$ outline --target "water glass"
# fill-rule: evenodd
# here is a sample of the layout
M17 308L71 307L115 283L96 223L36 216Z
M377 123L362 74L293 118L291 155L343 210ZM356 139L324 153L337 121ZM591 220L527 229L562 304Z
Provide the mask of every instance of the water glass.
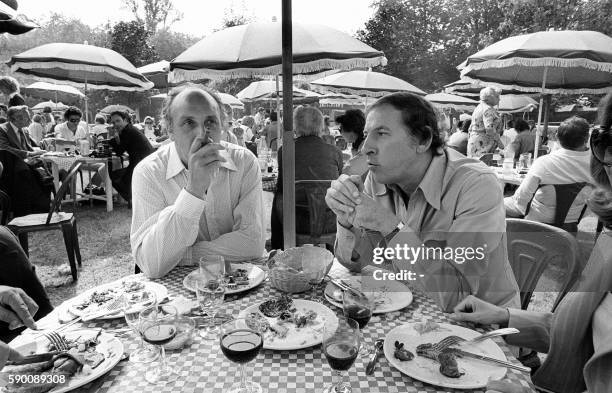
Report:
M145 379L152 384L164 384L174 381L178 378L178 374L173 367L168 364L166 360L164 345L172 341L177 333L177 318L178 314L175 307L167 305L161 306L155 305L141 311L139 316L142 330L142 335L145 341L159 348L160 358L158 365L150 367L145 371Z
M333 371L333 384L325 389L324 393L350 393L352 390L349 383L344 381L346 372L350 369L358 355L361 342L361 336L358 324L355 320L341 316L338 320L332 319L325 322L323 329L323 350L328 363Z
M157 305L157 301L155 293L149 290L144 290L132 294L128 294L122 308L126 322L139 337L139 347L130 354L130 361L138 363L148 363L153 361L157 358L159 354L154 347L147 345L145 348L140 321L140 312L145 309Z
M215 340L219 331L215 318L223 303L226 290L226 283L222 275L212 276L209 274L201 274L196 280L196 293L198 302L202 312L206 314L207 318L206 324L202 328L199 333L201 337L207 340Z

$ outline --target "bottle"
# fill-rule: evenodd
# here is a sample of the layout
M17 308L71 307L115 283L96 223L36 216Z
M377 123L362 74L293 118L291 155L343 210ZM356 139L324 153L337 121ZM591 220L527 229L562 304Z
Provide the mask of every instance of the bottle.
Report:
M269 156L268 154L267 159L267 169L268 173L273 173L273 161L270 154Z

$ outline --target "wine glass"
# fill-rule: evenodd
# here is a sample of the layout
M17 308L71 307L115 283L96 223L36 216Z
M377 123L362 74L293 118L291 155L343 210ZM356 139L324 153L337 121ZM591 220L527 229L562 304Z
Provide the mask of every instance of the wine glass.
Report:
M178 375L174 368L167 364L165 353L164 345L172 341L177 333L177 328L176 324L177 318L177 311L175 307L168 305L163 306L155 305L145 309L140 312L140 316L142 335L145 341L159 348L160 358L158 365L148 368L145 373L145 379L152 384L164 384L176 380Z
M137 363L148 363L154 361L159 355L158 351L156 351L154 347L150 346L145 347L140 322L140 313L142 310L157 305L157 300L154 291L146 290L127 295L122 308L127 325L139 336L139 347L130 354L130 360Z
M305 272L308 276L308 282L311 287L311 300L319 303L323 303L323 299L317 295L317 289L325 277L325 270L318 270L316 271Z
M226 284L224 276L220 274L213 274L207 272L198 276L195 282L197 299L202 312L206 314L207 318L207 322L199 333L201 337L207 340L215 340L219 329L216 324L215 317L223 303L226 290Z
M241 373L240 382L233 384L227 393L259 393L263 391L261 386L258 383L248 380L246 374L246 364L255 359L263 346L263 341L262 326L257 320L249 319L248 324L245 318L240 318L225 323L220 328L220 344L222 352L230 361L240 364Z
M343 291L343 312L345 317L355 320L359 325L360 331L363 331L371 318L375 307L374 301L366 296L352 291ZM370 352L369 350L370 346L364 342L360 350L359 354L363 357L369 356Z
M325 322L323 329L323 350L328 363L333 371L333 385L329 386L325 389L325 393L349 393L352 391L349 383L344 382L344 373L350 369L358 355L361 342L361 336L358 323L352 318L341 317L336 320L329 320Z

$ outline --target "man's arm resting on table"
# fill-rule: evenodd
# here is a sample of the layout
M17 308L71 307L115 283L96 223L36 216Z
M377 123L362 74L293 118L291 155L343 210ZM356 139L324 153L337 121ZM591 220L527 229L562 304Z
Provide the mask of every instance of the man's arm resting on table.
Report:
M550 332L553 314L548 312L539 312L508 308L509 316L508 327L519 329L520 333L506 336L505 341L511 345L529 348L541 353L547 353L549 349Z

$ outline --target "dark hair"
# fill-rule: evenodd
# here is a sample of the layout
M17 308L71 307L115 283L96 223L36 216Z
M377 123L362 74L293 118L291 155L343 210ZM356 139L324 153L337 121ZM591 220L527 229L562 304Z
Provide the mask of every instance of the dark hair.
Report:
M219 116L221 124L225 124L225 114L222 101L218 93L214 90L200 84L188 83L172 88L167 95L162 106L160 119L163 129L167 132L171 132L172 119L170 111L172 103L178 95L182 92L190 89L207 93L213 97L219 108Z
M358 136L352 146L356 149L360 147L364 139L365 117L364 113L358 109L349 109L343 114L336 117L335 120L336 123L341 125L343 132L348 132L353 133Z
M72 116L78 116L82 118L83 115L80 109L76 107L72 106L71 105L64 113L64 119L67 120Z
M517 119L514 124L514 127L517 132L520 132L525 131L530 129L529 125L525 120L521 119Z
M603 164L592 154L590 165L592 178L601 187L592 192L587 202L590 210L595 213L607 228L612 228L612 186ZM608 149L612 149L612 93L610 93L600 101L599 112L600 129L597 133L594 131L591 137L597 136L596 143Z
M16 115L21 112L26 112L29 116L29 109L26 105L23 105L19 106L13 106L7 109L7 117L9 121L14 120Z
M507 124L508 127L510 128L514 128L515 126L515 121L513 120L509 120Z
M589 136L589 123L583 118L576 116L572 116L562 122L557 131L557 137L559 142L562 147L570 150L586 146Z
M48 106L45 106L43 110L43 113L52 113L52 108Z
M98 124L106 124L106 118L105 116L101 114L97 114L95 117L95 122Z
M464 121L461 129L462 132L467 133L469 132L469 129L472 123L472 120L470 119L468 119Z
M465 121L462 120L458 121L456 128L457 126L457 129L462 129L463 127L464 122Z
M270 121L272 122L277 121L278 118L277 113L276 111L272 111L270 114Z
M369 107L367 111L368 113L374 109L384 105L389 105L401 112L403 122L413 136L417 137L422 142L431 140L430 149L433 155L439 155L438 148L443 147L444 143L438 125L438 119L435 111L432 105L424 98L411 93L403 92L399 92L382 97Z
M129 122L131 121L131 117L130 114L125 111L118 110L110 113L110 117L112 118L114 116L119 116L124 120Z

